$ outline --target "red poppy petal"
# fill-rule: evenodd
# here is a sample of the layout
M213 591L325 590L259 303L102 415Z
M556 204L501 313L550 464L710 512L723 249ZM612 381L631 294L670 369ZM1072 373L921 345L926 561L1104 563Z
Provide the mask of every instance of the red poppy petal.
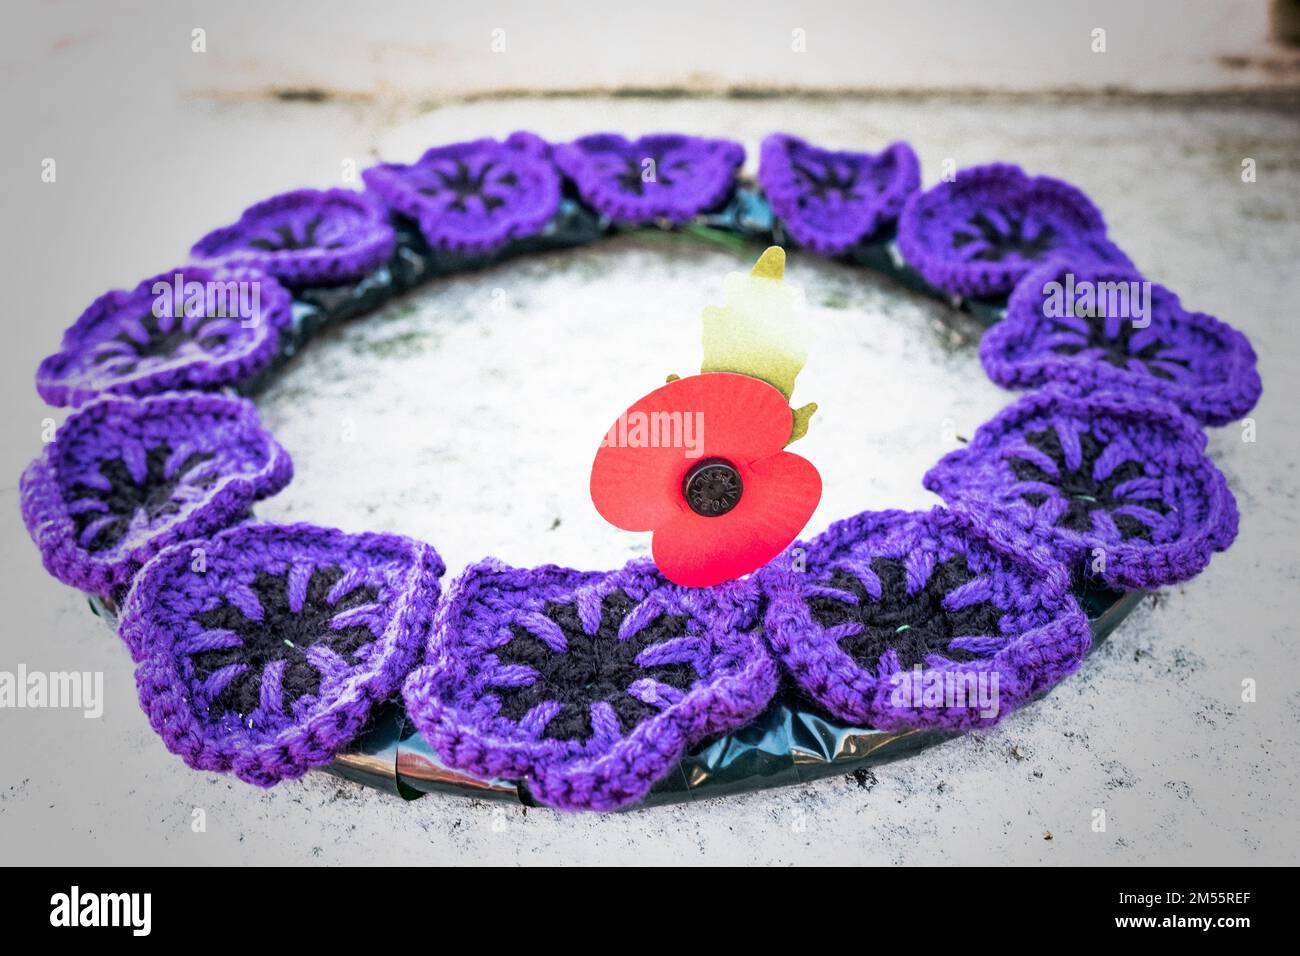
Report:
M821 496L821 479L815 467L803 457L785 451L742 468L743 496L733 511L718 517L703 517L683 506L676 515L656 528L652 544L653 557L661 573L674 583L699 588L737 578L766 564L794 540L810 518Z
M590 484L591 497L599 513L616 527L637 531L651 530L674 516L681 508L680 484L686 471L703 457L718 455L739 464L774 455L784 447L790 435L792 419L788 403L779 390L762 381L734 373L709 373L676 380L644 396L626 411L614 425L594 458Z
M703 414L703 433L707 455L719 455L746 462L769 457L781 451L789 440L793 414L785 397L776 387L747 375L725 372L714 372L679 380L666 387L683 386L674 400L687 403L682 407L698 408Z
M617 527L633 531L651 530L678 511L673 495L680 497L680 476L690 460L685 458L681 449L667 448L635 448L603 444L596 453L590 480L590 494L595 507L604 519Z

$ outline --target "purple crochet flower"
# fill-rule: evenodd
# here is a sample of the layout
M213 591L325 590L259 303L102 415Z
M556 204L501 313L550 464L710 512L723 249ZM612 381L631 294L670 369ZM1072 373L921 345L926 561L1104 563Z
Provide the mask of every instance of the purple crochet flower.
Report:
M584 200L608 219L626 225L647 224L662 219L678 225L720 204L731 193L736 172L744 160L744 149L736 142L674 134L652 134L631 142L618 134L592 134L555 148L555 162L573 183Z
M765 621L767 637L787 673L806 694L837 717L884 729L989 727L1075 670L1091 644L1087 619L1071 594L1069 572L1040 545L1014 550L996 544L966 517L938 508L928 512L866 512L834 524L804 546L803 567L796 568L788 554L758 574L768 599Z
M51 405L78 405L103 394L145 395L174 389L230 386L243 382L267 367L278 352L280 332L291 322L291 300L287 291L270 276L252 271L223 271L200 266L188 266L144 280L133 291L113 290L95 300L64 334L60 351L41 361L36 378L37 391Z
M549 159L550 146L534 134L518 131L502 142L488 138L429 149L414 165L382 164L363 171L363 178L368 188L393 210L416 222L432 248L464 253L487 253L513 240L534 235L558 212L561 195L561 178Z
M42 455L25 470L20 485L23 518L49 572L64 583L102 596L127 583L141 564L172 543L219 530L243 518L253 501L281 491L293 475L290 457L259 424L254 406L246 400L202 393L182 393L142 399L105 398L88 405L69 417Z
M987 297L1009 292L1029 270L1057 255L1076 265L1097 261L1132 265L1123 252L1107 239L1104 218L1086 195L1070 184L1047 176L1029 177L1017 165L993 164L960 171L954 182L944 182L923 193L915 193L905 204L898 225L898 242L903 258L932 285L957 295Z
M1213 552L1226 549L1235 538L1238 520L1235 502L1221 473L1204 454L1206 435L1168 403L1129 392L1100 392L1084 398L1049 389L1023 398L979 428L969 445L944 457L925 477L924 486L977 515L1000 537L1030 536L1047 540L1063 560L1118 589L1151 589L1190 579L1206 567Z
M309 525L247 524L206 539L191 540L163 551L140 572L125 602L119 629L139 664L136 677L142 708L168 748L197 770L232 772L247 782L267 786L325 764L360 734L376 706L393 695L417 660L436 606L443 562L430 546L391 534L347 534Z
M436 619L427 665L413 673L404 690L408 713L447 766L486 778L522 780L539 802L562 809L611 810L641 799L679 760L688 746L710 735L739 728L759 714L776 691L776 669L757 633L756 590L746 582L699 590L668 584L646 559L614 572L581 572L550 566L520 571L490 558L469 568L452 587Z
M779 220L800 244L825 255L839 254L896 220L907 198L920 187L920 170L917 156L906 142L896 142L878 154L832 151L817 148L799 138L785 134L771 134L762 143L758 181Z
M986 333L980 345L980 357L991 379L1007 388L1033 388L1060 381L1083 390L1115 387L1165 398L1206 424L1223 425L1246 414L1259 398L1262 387L1253 350L1244 335L1210 315L1185 311L1174 293L1121 266L1094 265L1078 269L1058 260L1031 272L1017 285L1009 303L1007 318Z
M290 285L335 284L364 277L387 261L395 250L395 234L380 206L367 195L341 189L325 191L299 190L272 197L247 208L236 223L211 231L193 246L192 255L200 259L217 261L228 266L258 269Z

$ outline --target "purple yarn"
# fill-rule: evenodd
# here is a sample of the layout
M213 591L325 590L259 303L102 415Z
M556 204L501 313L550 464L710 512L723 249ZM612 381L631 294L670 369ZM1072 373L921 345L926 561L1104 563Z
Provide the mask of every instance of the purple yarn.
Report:
M793 562L794 549L757 574L767 598L766 637L785 670L804 693L838 718L884 729L977 727L992 725L1075 670L1091 644L1087 619L1070 593L1070 573L1040 545L1015 550L998 544L967 517L937 507L930 512L868 512L837 522L816 538L802 545L802 565ZM970 696L927 701L923 690L957 680L983 681L990 692L996 679L996 703L992 708Z
M771 134L762 143L757 181L786 230L803 246L825 255L838 255L896 220L906 200L920 185L920 164L912 148L905 142L895 142L878 154L819 149L800 138L785 134Z
M266 787L327 763L362 732L376 707L393 695L417 660L438 600L438 581L445 567L432 547L392 534L347 534L309 525L248 524L207 539L191 540L163 551L139 573L124 605L119 630L138 663L136 678L142 708L168 748L196 770L232 772L247 782Z
M574 184L583 199L608 219L623 225L651 224L661 219L679 225L723 202L733 189L735 175L745 158L744 148L732 141L666 133L647 135L631 142L617 133L592 134L554 148L555 163Z
M64 583L102 596L127 583L140 565L161 549L177 541L211 533L243 519L253 501L279 492L292 478L292 464L287 454L260 425L255 407L247 400L192 392L136 399L107 398L91 403L69 417L42 455L27 468L20 482L22 515L48 571Z
M1249 412L1260 396L1262 387L1253 350L1244 335L1210 315L1185 311L1176 295L1161 285L1150 283L1150 315L1077 316L1056 309L1065 299L1067 276L1076 288L1095 290L1118 284L1138 289L1145 280L1137 273L1120 266L1094 265L1080 269L1058 260L1028 273L1011 295L1006 319L987 331L980 344L980 358L991 379L1007 388L1036 388L1057 381L1085 391L1112 387L1167 399L1203 423L1221 426ZM1135 328L1134 318L1149 324Z
M1205 455L1206 438L1193 422L1167 403L1128 392L1109 391L1082 397L1051 389L1026 396L980 427L967 447L946 455L924 478L925 487L978 516L997 537L1009 540L1042 539L1069 564L1117 589L1152 589L1188 580L1205 568L1214 552L1227 549L1237 534L1238 516L1235 502L1222 474Z
M1126 255L1107 239L1104 217L1082 191L1064 181L1044 176L1028 177L1018 165L992 164L959 171L955 180L912 195L904 207L898 225L898 245L904 259L932 285L956 295L988 297L1009 292L1027 272L1052 257L1062 257L1077 265L1100 260L1132 266Z
M429 149L415 164L380 164L362 172L367 188L393 210L416 222L432 248L462 253L487 253L511 241L537 234L558 211L561 195L561 180L550 159L550 146L534 134L518 131L503 141L482 139Z
M736 729L757 716L773 696L777 683L776 668L757 633L757 589L744 581L702 590L668 584L647 559L613 572L582 572L551 566L527 570L512 568L490 558L468 568L451 589L437 615L425 666L413 673L403 689L409 715L447 765L480 777L522 780L539 802L564 810L611 810L637 801L679 761L688 747L708 736Z
M218 270L203 266L185 266L142 281L133 291L113 290L97 298L64 334L60 350L42 361L35 376L38 393L51 405L78 405L104 394L146 395L175 389L212 388L237 385L266 368L278 353L280 332L291 322L291 300L287 291L271 276L249 270ZM191 282L199 293L192 311L183 288ZM173 294L179 285L182 295Z
M380 206L367 195L342 189L323 190L298 190L271 197L246 209L237 222L210 232L196 243L190 253L200 260L212 260L229 267L258 269L290 285L335 284L364 277L390 259L396 244L394 232Z

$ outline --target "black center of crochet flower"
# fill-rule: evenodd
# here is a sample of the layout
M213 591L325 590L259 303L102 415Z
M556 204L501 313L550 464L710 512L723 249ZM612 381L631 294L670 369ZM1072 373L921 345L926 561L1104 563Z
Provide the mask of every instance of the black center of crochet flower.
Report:
M1055 246L1055 230L1048 224L1041 224L1037 228L1027 227L1024 217L1002 212L996 221L986 212L981 211L970 217L965 224L954 231L952 241L953 247L962 251L968 260L1001 262L1014 256L1024 260L1035 261Z
M629 156L625 158L623 168L615 175L615 180L623 191L638 196L643 195L647 184L653 182L666 187L673 187L676 175L690 172L691 164L686 160L665 161L659 154L645 156Z
M292 225L287 223L281 224L274 228L274 236L253 239L248 242L249 247L271 252L290 251L315 248L336 249L343 244L338 240L323 245L318 242L316 234L323 220L323 214L317 214L306 222L301 233L297 233Z
M502 665L524 665L536 672L536 679L526 686L494 688L500 700L500 714L519 722L532 708L552 700L562 705L546 726L544 736L549 739L586 741L593 732L589 711L594 703L605 701L612 707L625 733L661 710L627 693L630 684L645 678L685 691L700 677L690 664L639 665L635 659L648 647L685 635L687 618L664 614L624 640L618 637L619 626L636 604L622 591L615 591L603 597L599 629L588 635L574 605L547 602L542 613L561 628L567 643L567 652L559 653L522 626L512 624L513 639L494 651Z
M734 509L742 497L743 485L739 472L730 462L717 458L705 460L697 464L688 472L683 481L683 494L690 508L697 514L707 517L721 516Z
M126 535L138 513L143 511L146 522L177 513L181 506L175 499L176 490L186 482L185 475L197 465L212 458L211 454L195 452L178 465L169 479L166 474L166 465L174 450L166 443L146 450L144 480L137 483L122 457L99 460L98 473L110 483L107 489L76 480L67 492L66 499L70 505L90 499L102 503L102 508L79 507L71 515L78 539L92 524L97 526L91 538L83 545L87 551L94 552L112 548ZM195 487L206 488L217 479L209 475L191 481Z
M799 161L791 159L792 168L799 177L803 190L797 201L802 208L813 200L824 202L833 196L842 200L853 196L858 184L858 168L852 164L827 161L817 165L807 161Z
M1024 434L1026 442L1049 458L1055 466L1055 474L1025 458L1011 457L1008 464L1019 481L1042 483L1054 486L1069 504L1055 525L1084 534L1094 530L1093 511L1112 511L1124 505L1137 505L1162 515L1168 512L1168 507L1156 497L1141 497L1141 492L1120 495L1117 491L1118 485L1146 475L1141 462L1131 459L1118 464L1104 480L1095 478L1096 463L1107 447L1090 432L1079 434L1081 460L1078 468L1070 468L1057 430L1053 426L1043 430ZM1134 515L1113 513L1111 517L1123 540L1136 538L1151 542L1152 528ZM1046 493L1030 492L1020 496L1036 508L1048 499Z
M175 355L181 347L190 342L195 342L202 348L209 351L223 346L229 338L225 332L207 328L208 324L224 317L214 315L201 317L187 329L181 316L169 319L167 327L163 326L161 318L151 311L146 312L138 321L144 340L126 331L120 332L96 353L94 360L99 364L114 363L113 374L126 374L136 369L140 361L153 358L169 358Z
M333 566L312 570L301 609L296 613L290 608L288 573L277 575L259 571L249 586L263 609L262 621L253 621L223 597L218 607L192 616L204 628L233 631L242 640L239 646L197 652L190 657L196 678L200 683L222 668L237 664L248 665L215 696L209 706L209 716L215 719L227 711L245 717L260 706L265 667L277 661L286 661L281 681L282 713L291 717L290 705L303 696L320 694L321 673L305 654L308 648L322 644L350 664L360 663L359 652L377 639L366 624L334 629L330 624L339 613L375 602L379 593L371 586L357 586L330 605L327 595L344 574L341 568Z
M486 212L491 212L505 204L505 200L489 191L492 186L511 188L518 186L518 176L509 169L499 170L499 164L492 162L483 162L476 173L467 162L458 159L451 161L450 169L434 168L433 173L438 179L437 185L421 187L418 191L430 197L450 191L454 197L448 205L449 209L464 213L469 211L469 199L477 198Z
M1138 330L1131 321L1122 321L1115 336L1108 336L1106 328L1106 318L1104 314L1093 316L1080 316L1087 321L1087 334L1080 333L1078 329L1058 320L1053 323L1053 334L1071 336L1076 341L1059 343L1052 348L1058 354L1072 355L1087 350L1099 350L1098 358L1119 369L1128 369L1131 361L1136 360L1142 363L1153 376L1170 381L1175 377L1167 366L1189 367L1186 360L1164 355L1170 346L1156 338L1137 350L1133 347L1132 340Z
M873 599L860 578L846 570L836 570L827 585L846 594L845 599L820 595L809 598L807 602L815 622L826 628L858 623L863 629L840 639L838 645L863 668L874 672L883 653L894 649L903 670L925 662L928 655L939 654L953 661L968 661L978 656L968 650L948 646L955 637L998 635L1002 611L990 602L973 603L957 610L948 610L941 604L948 593L975 578L960 555L938 563L921 589L908 594L905 563L900 559L875 558L870 565L882 584L879 600Z

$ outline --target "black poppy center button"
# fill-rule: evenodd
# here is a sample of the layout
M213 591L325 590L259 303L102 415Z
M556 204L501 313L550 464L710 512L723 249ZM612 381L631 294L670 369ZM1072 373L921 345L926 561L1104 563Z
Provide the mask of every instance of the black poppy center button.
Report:
M700 462L692 467L683 480L683 495L691 509L700 516L713 517L724 515L734 509L742 497L743 485L739 471L729 462L723 459L711 458Z

